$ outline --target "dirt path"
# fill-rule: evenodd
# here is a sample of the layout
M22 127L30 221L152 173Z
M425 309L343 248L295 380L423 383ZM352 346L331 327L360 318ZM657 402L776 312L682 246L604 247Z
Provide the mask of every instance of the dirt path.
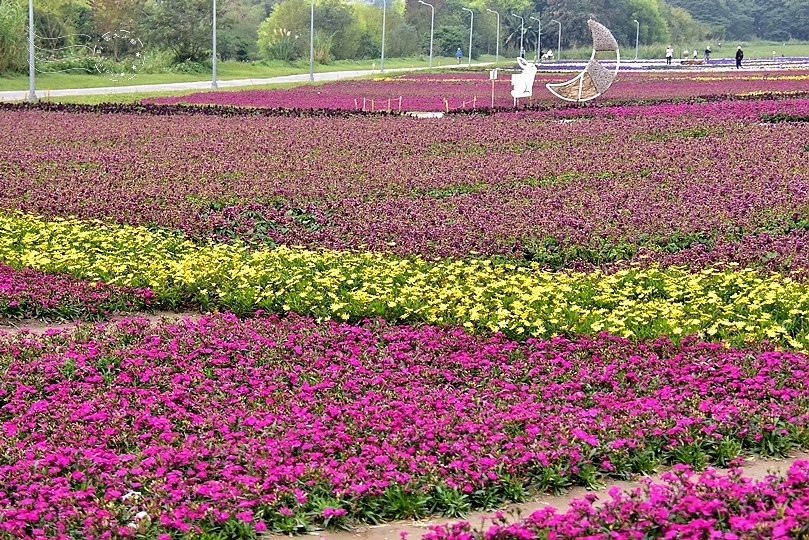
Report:
M415 521L400 521L374 526L363 526L351 531L320 531L308 533L309 536L315 536L330 540L401 540L401 534L406 533L409 538L416 540L428 531L429 526L460 521L457 519L433 518ZM591 492L582 487L577 487L560 496L544 495L525 503L508 505L502 509L515 521L518 515L526 516L539 509L550 506L562 511L567 510L573 499L582 497ZM772 473L785 474L794 461L809 459L809 454L802 452L795 452L791 457L781 460L767 460L754 457L749 457L743 467L746 477L759 480ZM595 492L601 500L609 500L608 492L612 487L617 486L624 490L631 490L642 485L637 482L616 481ZM493 512L473 512L464 520L475 526L480 526L483 522L490 523ZM267 539L280 540L281 535L266 535ZM656 475L653 480L660 478Z
M72 328L80 323L68 322L60 322L44 321L36 319L24 319L20 320L0 318L0 334L4 333L13 334L27 332L40 335L51 329L67 329ZM164 319L174 320L188 317L193 319L197 319L202 315L198 312L156 312L154 313L136 313L116 315L111 317L110 321L139 317L148 319L153 324Z

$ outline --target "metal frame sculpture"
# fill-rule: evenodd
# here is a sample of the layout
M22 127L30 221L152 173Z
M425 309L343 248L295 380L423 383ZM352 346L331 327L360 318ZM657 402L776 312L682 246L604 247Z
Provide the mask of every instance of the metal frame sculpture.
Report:
M612 84L618 72L620 61L620 55L618 43L608 28L592 20L587 21L592 36L593 48L590 60L584 70L571 80L560 83L549 83L545 86L551 93L564 100L576 102L583 102L596 98L605 92ZM616 58L614 70L609 69L600 64L596 58L598 52L615 50Z

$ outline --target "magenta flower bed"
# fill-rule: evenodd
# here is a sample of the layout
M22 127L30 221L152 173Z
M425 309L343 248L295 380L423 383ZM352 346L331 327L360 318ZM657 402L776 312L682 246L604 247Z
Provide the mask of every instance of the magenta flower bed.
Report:
M538 260L554 267L605 265L618 261L723 263L732 262L800 272L807 268L808 131L804 122L761 122L765 114L809 115L809 99L641 105L634 104L426 120L403 117L283 118L221 118L209 116L150 116L77 114L18 111L0 115L0 128L10 136L0 151L0 208L56 216L68 215L181 229L193 238L242 239L252 242L387 251L402 255L462 257L472 253Z
M559 490L573 483L595 485L603 475L625 477L635 472L650 472L660 463L727 464L745 450L776 456L808 442L806 388L809 378L809 358L802 354L761 350L733 350L719 344L659 341L638 344L610 336L515 343L500 336L472 337L457 329L395 326L372 320L360 327L291 317L240 321L229 314L150 326L146 320L134 319L45 336L0 336L0 530L6 537L27 538L38 536L97 538L105 531L128 538L140 532L150 538L170 531L263 530L293 531L351 520L387 519L494 506L505 500L519 500L532 490Z
M334 109L390 111L441 111L490 107L492 103L492 84L487 70L476 73L427 74L417 73L367 80L356 80L332 82L319 85L308 85L282 90L244 90L221 92L201 92L183 96L149 98L143 102L162 104L186 103L271 108ZM740 72L708 72L704 71L684 72L620 72L616 81L603 97L609 100L664 99L690 99L696 97L738 95L760 92L779 93L809 92L809 71L805 70ZM561 103L544 88L545 83L565 81L571 77L568 73L540 73L535 80L533 102L547 105ZM501 70L495 85L495 107L513 107L511 74L519 72L515 70Z
M461 522L453 525L432 527L424 540L523 540L531 538L544 538L558 540L617 540L665 538L719 538L728 540L805 538L809 533L809 462L799 461L792 465L785 477L772 475L761 481L742 478L742 470L734 469L723 475L711 469L695 479L690 468L680 465L663 475L663 483L648 483L642 488L626 494L617 489L610 492L611 499L599 506L594 505L597 496L591 495L574 501L569 511L559 515L552 506L539 511L516 523L508 524L502 514L489 529L473 529L469 523Z
M147 308L151 305L153 296L148 289L132 289L109 285L98 282L93 283L82 281L63 275L50 275L28 269L18 270L0 263L0 318L22 319L27 318L42 318L54 320L100 320L106 318L113 312L129 312Z

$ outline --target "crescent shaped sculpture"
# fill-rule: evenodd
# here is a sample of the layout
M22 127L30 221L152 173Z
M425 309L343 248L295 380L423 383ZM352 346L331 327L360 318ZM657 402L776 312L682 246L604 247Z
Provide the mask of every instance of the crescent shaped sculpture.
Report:
M587 20L588 26L592 35L593 49L590 60L584 70L571 80L560 83L548 83L545 88L558 97L567 101L582 102L596 98L605 92L612 84L618 72L620 61L620 54L617 41L608 28L593 20ZM616 51L616 60L614 70L610 70L599 63L596 58L598 51Z

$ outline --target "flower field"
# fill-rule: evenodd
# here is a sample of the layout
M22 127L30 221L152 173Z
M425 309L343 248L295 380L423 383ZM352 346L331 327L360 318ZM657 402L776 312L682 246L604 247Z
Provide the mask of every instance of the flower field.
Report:
M643 538L652 529L656 537L673 538L715 538L720 529L725 533L720 537L735 540L746 538L803 538L809 532L806 495L809 482L807 462L796 462L784 479L774 476L758 483L743 477L738 469L724 476L710 470L695 481L690 478L691 468L677 465L673 472L664 474L665 484L649 484L628 495L619 491L611 491L612 500L606 502L603 507L594 507L595 495L579 500L569 512L557 514L550 508L533 514L520 523L510 525L502 514L493 526L485 531L474 529L463 521L450 527L436 527L424 537L430 540L541 538L555 538L562 540L588 538Z
M541 513L485 531L461 524L431 531L433 540L532 538L803 538L806 534L807 464L798 461L787 476L754 483L732 471L691 477L690 472L735 465L747 454L778 458L809 445L809 156L809 86L803 72L727 74L624 74L625 97L587 107L545 105L528 109L449 113L439 120L347 110L339 101L361 87L381 97L396 85L426 87L423 76L320 86L323 111L289 113L272 108L304 105L262 102L268 95L236 92L212 108L163 105L80 107L3 105L0 128L8 136L0 151L0 319L77 320L69 330L0 333L0 538L253 539L270 532L293 533L438 514L453 517L577 485L589 486L672 468L664 483L596 505L580 500L567 514ZM155 310L199 312L198 317L151 322L136 313ZM437 83L452 91L482 84L472 75Z
M643 346L617 337L513 341L498 336L474 337L460 329L393 326L367 320L361 327L289 317L240 320L229 314L151 326L138 318L35 339L25 335L2 342L5 464L0 470L6 510L0 529L16 535L40 528L45 535L101 534L105 530L124 536L165 530L213 532L246 529L300 532L305 525L424 516L432 511L456 516L472 507L492 507L506 500L523 500L531 490L561 490L575 482L598 487L602 475L624 477L670 463L727 465L746 449L777 456L809 442L806 386L809 358L804 354L729 349L719 344L687 342L678 345L662 338Z
M316 85L306 85L284 90L245 90L230 92L199 92L186 96L150 98L149 103L169 104L180 103L276 108L339 109L374 111L441 111L490 107L492 103L492 85L487 72L473 74L412 74L380 77L372 81L342 81ZM665 99L691 99L695 97L742 95L761 93L792 93L809 88L809 71L801 69L746 72L678 71L620 72L616 82L605 95L608 100ZM570 74L538 72L535 82L532 103L546 106L555 103L555 98L543 87L547 83L561 82L570 78ZM513 105L510 74L518 72L516 68L501 70L495 85L494 107L509 108Z

